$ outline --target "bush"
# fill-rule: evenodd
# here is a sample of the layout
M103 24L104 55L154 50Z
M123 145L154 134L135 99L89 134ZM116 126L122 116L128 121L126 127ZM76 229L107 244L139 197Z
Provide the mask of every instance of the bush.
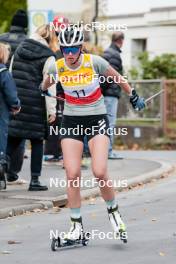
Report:
M154 59L150 60L147 52L143 52L138 55L138 59L140 63L140 70L134 67L129 71L132 78L133 79L138 79L136 78L145 79L162 79L160 78L172 79L176 78L176 54L164 54L160 56L156 56Z

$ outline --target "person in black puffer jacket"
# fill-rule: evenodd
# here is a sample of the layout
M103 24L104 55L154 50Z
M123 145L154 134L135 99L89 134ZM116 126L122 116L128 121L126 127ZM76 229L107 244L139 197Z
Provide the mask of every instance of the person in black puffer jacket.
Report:
M118 103L121 95L121 89L119 85L115 83L108 83L107 81L101 84L101 86L102 92L104 96L107 113L111 129L114 129L116 125L116 119L118 107ZM114 32L112 36L112 42L109 48L104 52L103 57L105 59L109 62L112 67L122 75L123 75L123 71L122 60L120 55L122 46L124 41L124 36L123 32ZM115 136L111 135L110 140L109 153L108 158L111 159L121 159L122 157L114 152L113 151L113 147L114 137Z
M15 51L19 44L25 40L27 38L28 18L26 11L20 9L16 11L16 12L12 18L10 30L9 32L1 34L0 37L0 41L3 43L10 45L11 50L9 58L6 64L7 68L9 68L11 59ZM25 148L25 141L24 139L11 157L10 167L8 168L7 179L8 182L16 181L18 178L18 171L19 173L22 167Z
M31 180L29 188L30 191L48 190L47 186L40 185L39 176L41 175L43 152L43 140L47 138L48 134L47 115L48 112L48 119L49 123L54 122L56 113L56 100L49 97L42 97L39 87L45 76L49 73L49 69L55 67L55 53L51 50L57 39L54 31L50 31L49 25L42 25L31 38L25 40L17 49L14 55L12 69L12 73L17 86L18 95L21 101L21 110L20 114L12 119L9 126L9 137L7 151L7 155L11 157L11 156L23 139L30 139L32 148L31 157ZM54 85L50 93L56 96L56 86Z

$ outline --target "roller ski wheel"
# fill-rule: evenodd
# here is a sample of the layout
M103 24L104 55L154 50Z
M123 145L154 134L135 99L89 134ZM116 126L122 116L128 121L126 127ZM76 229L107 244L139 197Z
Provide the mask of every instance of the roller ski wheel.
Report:
M76 240L72 240L65 238L66 239L61 239L59 236L57 239L55 238L52 239L51 247L52 251L57 251L55 250L67 247L74 247L79 245L86 246L87 246L90 238L90 233L84 233L82 238Z
M4 166L0 164L0 190L5 190L6 188L6 181L5 174L5 170Z
M60 245L60 238L58 237L57 239L55 238L52 239L51 248L52 251L56 251L58 247L59 249Z
M126 244L128 242L127 239L127 232L123 230L121 230L119 231L120 235L119 236L121 241Z
M82 244L83 246L87 246L89 242L90 238L90 233L88 232L86 233L85 233L82 240Z

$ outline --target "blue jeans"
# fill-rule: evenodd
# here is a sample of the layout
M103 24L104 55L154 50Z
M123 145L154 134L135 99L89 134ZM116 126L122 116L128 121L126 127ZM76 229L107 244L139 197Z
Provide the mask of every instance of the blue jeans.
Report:
M114 129L116 125L117 114L118 106L118 98L110 96L105 96L104 99L107 112L108 119L109 121L109 125L111 129ZM109 156L112 153L114 140L114 135L110 135L110 139L109 152Z
M5 158L6 156L7 141L8 135L8 126L9 120L9 116L8 112L7 115L2 115L0 112L0 156L1 158Z

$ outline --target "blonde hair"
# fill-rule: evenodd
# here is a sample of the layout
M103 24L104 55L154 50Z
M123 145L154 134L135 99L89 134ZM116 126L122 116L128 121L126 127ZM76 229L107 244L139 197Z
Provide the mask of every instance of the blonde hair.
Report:
M53 52L56 52L58 49L58 39L56 35L55 30L51 29L49 24L45 24L41 26L36 30L36 33L40 35L42 38L46 40L50 48Z
M8 44L0 43L0 63L6 64L9 58L10 52L10 46Z

